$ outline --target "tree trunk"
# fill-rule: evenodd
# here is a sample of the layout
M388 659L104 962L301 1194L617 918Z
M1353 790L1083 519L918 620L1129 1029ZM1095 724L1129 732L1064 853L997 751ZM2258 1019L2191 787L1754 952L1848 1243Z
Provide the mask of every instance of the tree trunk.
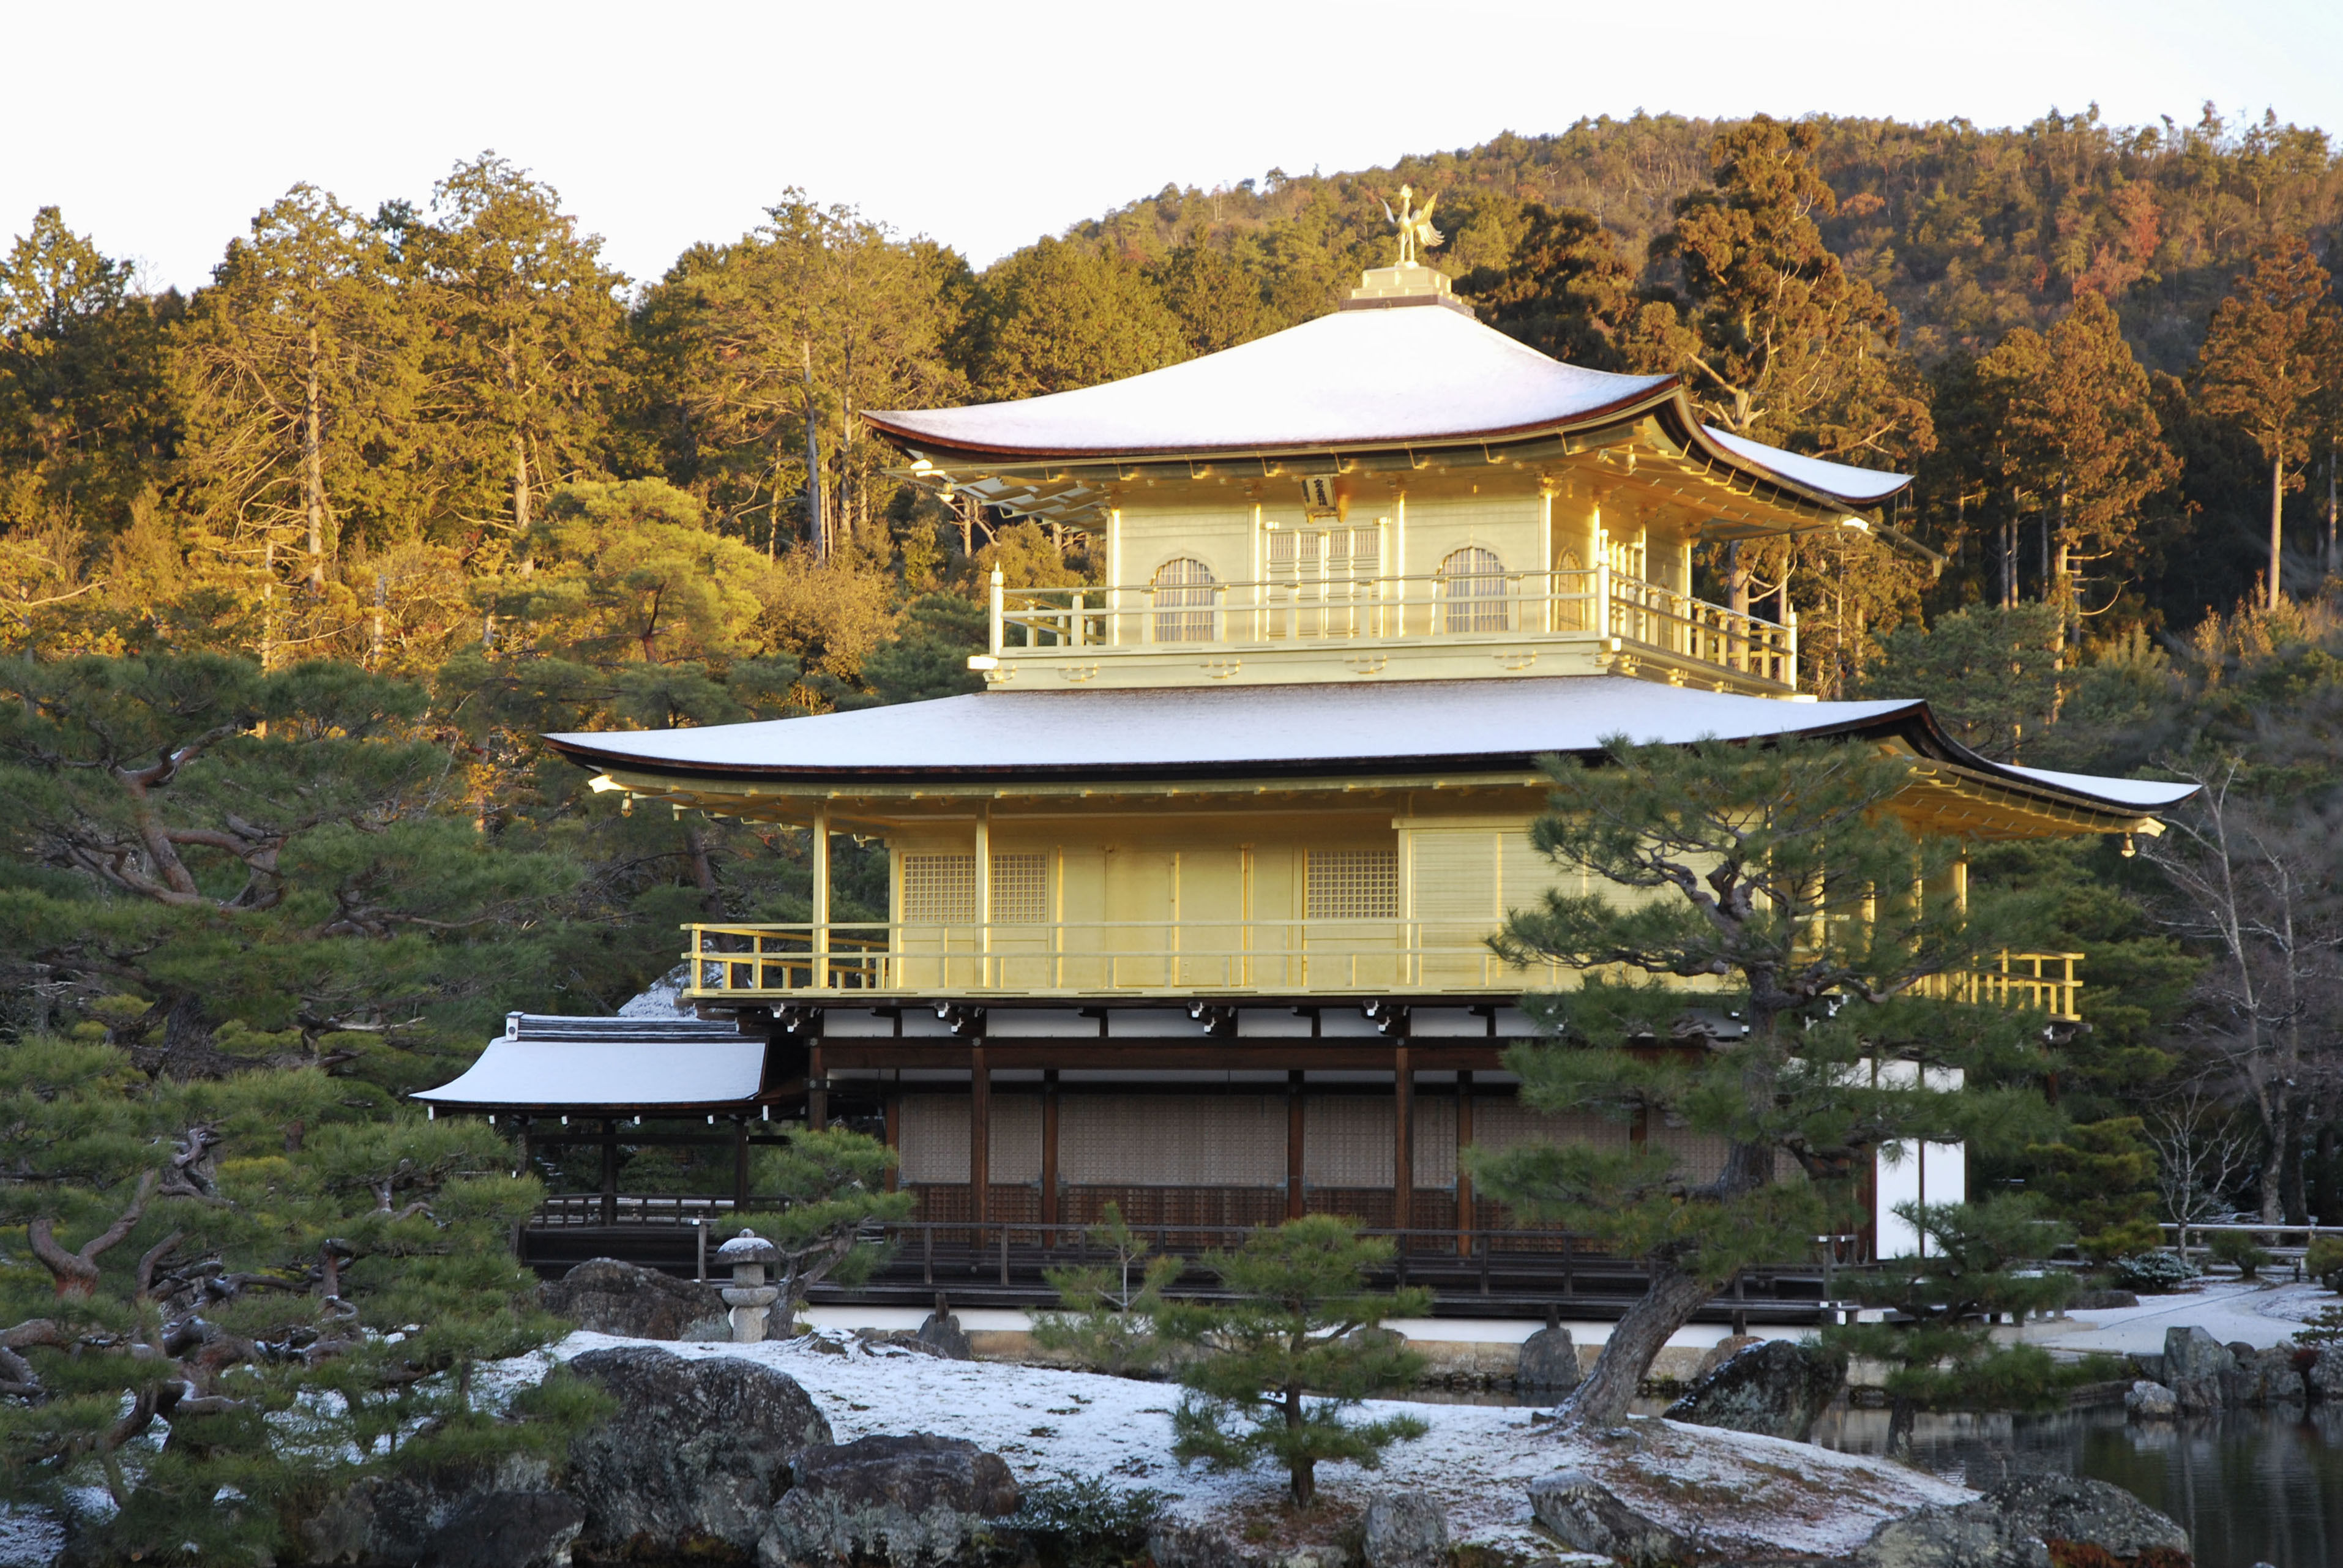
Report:
M1724 569L1727 609L1737 615L1747 615L1749 607L1749 577L1743 566L1739 540L1727 543L1725 552Z
M1314 1460L1298 1455L1291 1461L1289 1470L1291 1496L1297 1506L1307 1507L1314 1501ZM1288 1382L1284 1392L1283 1419L1290 1437L1301 1431L1304 1423L1302 1386L1297 1382Z
M695 823L686 828L686 843L696 885L700 890L702 910L707 919L712 921L724 919L722 892L713 869L704 831Z
M326 526L325 489L322 470L322 397L319 381L317 332L314 326L309 329L303 426L303 498L307 528L310 589L315 594L322 594L325 583L324 558Z
M2272 460L2269 524L2269 560L2267 607L2274 611L2281 602L2281 582L2283 468L2282 457Z
M516 430L511 438L511 476L512 507L516 533L526 549L526 539L531 525L531 504L528 467L524 433Z
M830 557L830 541L825 503L825 491L819 436L819 420L810 367L809 346L800 344L804 394L804 427L808 533L818 561L827 562Z
M1715 1294L1716 1287L1664 1261L1654 1261L1646 1294L1627 1309L1602 1350L1592 1371L1557 1410L1564 1425L1588 1430L1604 1430L1620 1425L1658 1352Z

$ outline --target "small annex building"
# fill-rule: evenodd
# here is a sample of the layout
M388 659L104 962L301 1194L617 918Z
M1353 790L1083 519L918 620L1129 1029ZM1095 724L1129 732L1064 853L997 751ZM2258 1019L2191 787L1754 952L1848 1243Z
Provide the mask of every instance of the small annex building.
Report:
M1457 1149L1533 1138L1674 1143L1696 1176L1724 1155L1682 1130L1530 1111L1501 1058L1529 1029L1521 996L1573 977L1501 962L1484 940L1558 874L1531 846L1544 753L1590 754L1615 733L1649 742L1832 735L1910 758L1912 786L1897 808L1917 829L1976 840L2147 832L2187 788L2001 765L1966 750L1916 701L1818 702L1801 691L1794 607L1766 616L1695 597L1696 547L1826 529L1885 536L1906 477L1782 452L1703 427L1674 377L1606 375L1558 363L1482 325L1429 266L1371 270L1342 310L1252 343L1111 385L998 405L865 415L924 487L1089 533L1105 562L1102 585L1043 588L994 581L980 694L763 723L548 738L606 792L806 830L816 879L809 921L690 927L686 997L704 1032L634 1039L523 1020L460 1081L422 1097L438 1107L619 1126L659 1109L724 1119L740 1141L840 1121L885 1135L918 1201L930 1283L938 1227L956 1227L978 1258L1051 1246L1115 1203L1132 1222L1225 1241L1232 1229L1327 1211L1403 1234L1420 1278L1442 1282L1443 1311L1600 1291L1587 1260L1473 1195ZM2072 1021L2080 954L2013 955L1974 994ZM884 845L890 873L885 920L832 920L828 864L837 834ZM1928 1198L1957 1196L1956 1150L1882 1184L1882 1207L1936 1171Z

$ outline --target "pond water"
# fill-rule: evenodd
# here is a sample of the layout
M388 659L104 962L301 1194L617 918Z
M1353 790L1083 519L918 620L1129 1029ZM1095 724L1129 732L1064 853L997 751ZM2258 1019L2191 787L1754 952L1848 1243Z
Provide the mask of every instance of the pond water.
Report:
M2179 1423L2132 1424L2119 1406L2037 1416L1923 1414L1915 1429L1914 1459L1934 1473L1972 1487L1989 1486L2016 1473L2059 1472L2115 1483L2179 1522L2190 1533L2199 1568L2249 1568L2261 1562L2285 1568L2333 1568L2343 1563L2343 1406L2328 1404L2303 1412L2239 1411ZM1827 1413L1814 1441L1844 1451L1875 1454L1885 1450L1889 1416L1885 1411L1840 1410Z

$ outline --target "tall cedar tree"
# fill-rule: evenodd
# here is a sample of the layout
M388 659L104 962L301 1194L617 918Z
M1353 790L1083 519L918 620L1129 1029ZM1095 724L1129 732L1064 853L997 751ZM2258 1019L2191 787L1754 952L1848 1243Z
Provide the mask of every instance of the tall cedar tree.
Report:
M1526 226L1504 268L1483 268L1460 280L1459 287L1486 309L1488 324L1536 349L1571 364L1608 371L1629 368L1628 353L1622 340L1638 308L1634 273L1623 257L1615 239L1593 214L1573 208L1550 209L1534 202L1525 210Z
M1081 388L1161 368L1190 356L1187 332L1144 273L1118 256L1089 250L1061 240L1046 239L1005 259L982 276L971 319L967 354L970 377L993 398L1024 397Z
M2076 565L2126 556L2139 525L2140 505L2178 477L2178 464L2165 443L2147 375L2134 357L2111 308L2097 294L2086 292L2046 335L2018 327L1977 363L1976 371L2005 458L1993 478L2040 518L2056 553L2048 567L2043 597L2058 607L2069 637L2082 614ZM2015 603L2016 507L2004 544L2005 603Z
M623 310L617 295L626 279L600 264L600 237L580 232L576 217L562 211L558 192L491 152L454 169L434 190L431 224L407 226L397 237L429 328L428 437L441 509L470 526L499 528L517 548L533 524L538 497L566 478L601 471L612 404L620 391ZM489 551L489 564L509 552Z
M1913 1139L1989 1141L2042 1119L2039 1093L1994 1091L1986 1075L2041 1070L2040 1020L1995 1008L1918 999L1928 981L1969 971L2026 931L2031 908L1979 900L1965 910L1949 891L1957 847L1941 838L1916 839L1895 814L1911 781L1910 763L1827 740L1787 740L1760 750L1719 743L1644 747L1614 737L1594 759L1548 759L1553 809L1534 826L1534 841L1583 892L1549 890L1541 907L1514 910L1492 945L1508 960L1590 970L1576 989L1532 1000L1550 1036L1508 1053L1531 1105L1688 1128L1725 1146L1720 1170L1695 1174L1661 1142L1519 1144L1473 1160L1481 1190L1530 1214L1555 1217L1644 1264L1649 1281L1564 1408L1566 1421L1597 1429L1616 1425L1661 1347L1745 1267L1803 1258L1814 1234L1845 1228L1855 1187L1880 1146ZM1694 1005L1670 980L1715 988ZM1608 980L1621 970L1654 977L1648 986ZM1808 1180L1784 1180L1785 1158ZM1958 1093L1949 1069L1969 1074Z
M2332 297L2330 276L2302 240L2288 234L2271 242L2215 310L2197 368L2197 397L2207 413L2230 421L2253 442L2268 467L2268 560L2265 604L2274 609L2282 598L2283 497L2301 485L2314 435L2335 427L2338 385L2343 385L2343 316Z
M1160 1302L1155 1314L1163 1339L1200 1352L1180 1371L1188 1392L1173 1413L1176 1456L1221 1469L1242 1468L1267 1460L1285 1468L1293 1503L1307 1507L1315 1498L1315 1467L1321 1462L1348 1462L1373 1470L1390 1443L1423 1435L1425 1423L1406 1416L1358 1424L1344 1419L1344 1411L1370 1394L1412 1382L1423 1365L1399 1335L1377 1331L1384 1318L1420 1315L1430 1309L1430 1293L1418 1289L1379 1294L1367 1289L1367 1272L1390 1261L1390 1241L1360 1239L1352 1221L1333 1215L1314 1215L1253 1231L1236 1251L1207 1254L1199 1264L1220 1276L1227 1302Z
M299 1550L291 1522L363 1475L525 1454L556 1462L596 1402L558 1383L498 1415L471 1377L477 1362L526 1352L562 1331L535 1306L533 1278L512 1259L507 1238L542 1196L535 1180L507 1174L511 1151L478 1121L430 1122L371 1086L310 1069L251 1070L201 1083L151 1082L117 1047L31 1036L0 1054L0 1226L18 1227L31 1256L0 1274L0 1502L40 1506L68 1517L79 1556L92 1562L176 1563L279 1560Z
M415 503L404 453L420 380L420 345L390 274L393 257L383 235L330 196L303 184L253 218L251 236L234 241L174 339L173 382L186 425L180 447L186 477L214 543L268 593L299 582L312 601L322 599L347 522L373 518L377 548ZM336 619L349 618L347 604L336 607Z
M1638 367L1675 370L1704 419L1725 431L1841 461L1881 465L1916 458L1936 444L1924 384L1898 347L1898 313L1869 283L1851 275L1825 242L1820 225L1837 212L1836 198L1815 165L1817 127L1758 116L1716 136L1714 183L1678 200L1674 226L1653 241L1653 260L1678 270L1682 294L1646 305L1635 317L1628 351ZM1832 694L1864 663L1868 637L1916 608L1914 569L1875 545L1827 534L1757 548L1729 545L1720 564L1731 608L1746 608L1755 573L1766 573L1785 594L1800 573L1819 580L1826 596L1808 598L1802 638L1812 689Z
M731 246L694 247L650 292L636 320L662 386L684 416L667 435L679 479L692 484L749 538L761 535L768 555L776 554L785 528L829 557L883 510L895 487L882 474L899 457L869 434L859 416L861 409L933 407L962 400L969 390L945 352L968 287L966 265L955 253L924 240L905 241L847 206L818 206L794 188L767 212L767 223Z

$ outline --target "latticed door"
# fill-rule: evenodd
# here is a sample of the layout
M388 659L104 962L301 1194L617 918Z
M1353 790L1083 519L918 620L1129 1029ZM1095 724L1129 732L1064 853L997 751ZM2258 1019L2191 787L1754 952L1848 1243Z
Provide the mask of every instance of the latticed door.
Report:
M1452 552L1443 562L1440 576L1444 629L1451 634L1504 631L1511 628L1506 578L1502 563L1493 552L1474 546Z
M1264 553L1266 582L1263 638L1274 639L1358 637L1376 634L1372 608L1378 602L1376 582L1381 573L1382 542L1380 527L1272 529L1266 534Z
M1159 643L1214 641L1214 578L1202 561L1182 557L1166 563L1156 572L1151 588L1154 640Z

